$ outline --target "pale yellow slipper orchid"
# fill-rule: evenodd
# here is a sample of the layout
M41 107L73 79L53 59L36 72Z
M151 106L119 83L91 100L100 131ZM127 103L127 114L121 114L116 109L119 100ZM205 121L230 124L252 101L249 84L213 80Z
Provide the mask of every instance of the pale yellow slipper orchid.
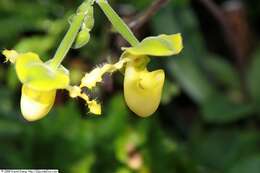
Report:
M139 70L130 64L128 64L126 68L125 74L124 85L124 92L125 100L128 106L133 112L142 117L146 117L152 115L157 109L160 103L163 86L165 77L164 71L162 70L157 70L152 72L148 72L147 69L141 70Z
M69 84L69 72L63 66L59 66L56 70L52 69L49 65L49 62L46 63L42 62L38 55L32 52L20 54L13 50L4 50L3 53L8 61L15 64L16 73L19 79L23 84L20 105L22 114L25 119L29 121L35 121L40 119L47 115L51 109L54 103L57 89L62 89L66 88Z

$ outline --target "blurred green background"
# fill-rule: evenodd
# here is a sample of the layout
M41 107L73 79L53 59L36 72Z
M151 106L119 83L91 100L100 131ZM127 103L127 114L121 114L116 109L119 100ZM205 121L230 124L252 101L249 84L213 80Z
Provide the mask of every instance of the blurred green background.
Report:
M103 116L95 116L87 114L88 111L81 100L71 100L63 90L59 92L53 109L46 118L37 122L29 123L22 118L19 107L20 91L21 86L16 77L13 67L8 64L0 63L0 168L53 168L65 173L245 173L260 173L260 49L259 45L260 27L260 1L256 0L245 1L229 0L222 0L214 1L221 12L223 21L218 18L213 10L202 0L170 0L166 5L162 7L144 23L134 30L140 40L147 36L163 33L169 34L181 32L184 39L184 49L181 54L173 57L153 60L149 68L154 69L162 68L166 70L167 76L161 105L154 115L145 119L140 118L129 110L124 101L122 89L123 78L121 74L117 73L112 77L106 76L105 81L96 91L95 95L101 100L103 107ZM82 1L78 0L0 0L0 49L15 49L21 52L32 51L37 53L47 60L53 55L68 26L68 18ZM81 77L97 65L106 61L114 63L120 54L120 46L127 46L118 35L114 33L100 9L96 5L95 10L95 25L90 43L80 50L71 50L64 63L71 71L72 82L77 85ZM140 18L154 1L150 0L110 0L111 5L130 23ZM5 62L2 55L1 62Z

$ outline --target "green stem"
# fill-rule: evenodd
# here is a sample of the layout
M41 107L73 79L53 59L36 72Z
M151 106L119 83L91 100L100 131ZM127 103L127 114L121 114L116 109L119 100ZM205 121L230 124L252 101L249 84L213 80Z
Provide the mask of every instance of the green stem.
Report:
M51 62L51 67L56 70L61 63L65 57L72 45L79 31L85 16L85 14L84 13L80 13L74 16L76 17L73 17L73 20L68 31L63 39L54 56Z
M96 0L96 1L107 17L110 21L114 27L122 36L125 39L133 46L137 45L139 42L138 40L126 24L118 15L111 7L107 1L108 0Z
M75 16L73 16L72 22L68 31L63 39L54 56L52 60L50 65L53 69L57 69L63 60L74 42L87 14L87 13L91 12L90 10L94 2L94 0L85 0L79 7Z

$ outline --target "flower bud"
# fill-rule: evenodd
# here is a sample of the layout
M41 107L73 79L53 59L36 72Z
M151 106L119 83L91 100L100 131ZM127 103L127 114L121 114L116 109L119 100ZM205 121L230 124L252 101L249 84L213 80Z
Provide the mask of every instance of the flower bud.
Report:
M85 28L80 31L79 32L74 43L73 47L74 49L78 49L82 47L88 43L90 39L90 32L89 34L90 30L87 28Z
M125 74L124 85L124 94L125 100L128 106L133 112L142 117L147 117L154 113L157 109L159 105L161 99L161 95L165 77L164 71L162 70L158 70L151 72L147 71L147 69L141 69L141 70L135 67L130 64L128 64L126 68Z
M20 101L21 111L23 116L26 120L31 121L35 121L40 119L47 115L54 103L56 94L56 90L46 91L38 91L30 88L25 85L23 85L22 90L21 103Z

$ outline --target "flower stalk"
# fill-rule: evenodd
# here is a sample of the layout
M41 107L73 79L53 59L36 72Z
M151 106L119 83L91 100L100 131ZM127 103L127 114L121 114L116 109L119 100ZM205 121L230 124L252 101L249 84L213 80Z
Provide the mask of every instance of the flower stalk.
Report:
M127 40L130 44L132 46L136 46L139 42L138 40L127 25L126 24L111 7L107 1L108 0L96 0L96 1L109 20L117 31L121 34L123 38Z
M87 14L90 9L90 5L91 7L93 3L92 1L86 1L82 3L78 9L76 15L73 15L71 18L71 22L70 27L62 41L57 50L52 60L50 65L53 69L57 69L58 67L61 63L72 46L77 36L84 21Z
M63 39L55 54L51 63L51 67L54 69L58 69L57 68L61 63L65 57L72 45L73 44L76 37L80 29L82 23L84 19L84 13L80 13L75 16L72 23L71 24L70 28Z

